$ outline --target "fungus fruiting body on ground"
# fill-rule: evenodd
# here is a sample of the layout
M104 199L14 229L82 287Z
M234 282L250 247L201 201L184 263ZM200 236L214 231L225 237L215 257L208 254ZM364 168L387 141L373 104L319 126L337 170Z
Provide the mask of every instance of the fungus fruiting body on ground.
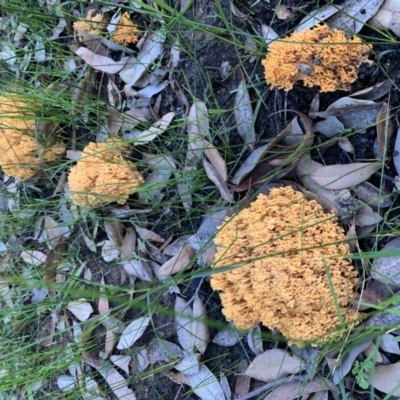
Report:
M290 90L297 81L302 80L305 85L310 87L319 86L322 92L327 92L339 90L349 90L352 83L357 79L358 69L363 62L368 62L368 54L371 47L363 43L359 37L347 38L346 32L336 29L330 29L326 24L292 34L286 38L269 44L267 56L262 62L265 69L265 80L273 87Z
M95 37L100 37L102 34L102 30L106 29L107 25L106 21L102 14L95 9L89 9L85 18L74 22L73 26L80 36L84 32L92 35Z
M349 309L355 293L355 287L358 281L357 273L348 259L349 249L343 229L338 225L334 215L325 213L320 205L313 201L306 200L301 193L296 192L290 187L272 189L268 196L260 195L250 206L231 218L227 218L214 239L218 249L214 259L213 268L232 266L238 267L225 272L213 274L211 278L212 288L220 292L224 315L240 329L252 328L259 322L271 329L277 328L293 343L301 345L308 341L315 342L327 340L333 334L326 334L340 325L341 320L347 322L355 319L356 312Z
M109 139L106 143L89 143L83 150L81 159L77 163L71 170L68 179L71 200L76 204L83 207L94 208L101 206L105 203L116 202L119 204L125 204L130 194L134 192L144 180L134 164L124 159L123 154L127 149L118 142Z
M128 12L122 13L122 15L120 20L116 26L115 32L112 32L111 39L117 43L123 45L135 44L138 40L138 28L131 19Z
M38 138L36 138L35 116L32 110L33 106L29 107L27 102L14 93L8 93L0 97L0 165L5 173L20 180L26 180L32 177L35 173L41 169L43 164L53 162L65 152L64 144L56 143L51 146L45 146L38 142Z

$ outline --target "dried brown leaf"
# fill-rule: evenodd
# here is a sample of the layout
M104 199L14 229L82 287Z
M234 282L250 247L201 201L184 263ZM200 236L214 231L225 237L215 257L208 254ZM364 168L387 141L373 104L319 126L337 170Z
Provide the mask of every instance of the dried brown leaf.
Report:
M130 75L129 79L123 79L129 86L134 86L137 82L142 76L150 65L163 53L164 49L163 44L166 38L165 33L160 30L150 34L148 38L142 47L137 57L136 63L132 67L133 71Z
M347 164L324 166L313 172L309 176L319 185L326 189L344 189L349 188L362 182L369 178L371 175L382 167L380 163L354 163L350 164Z
M135 231L131 228L126 228L126 232L121 245L120 252L120 258L121 262L125 262L131 260L136 249L136 235Z
M366 205L363 205L358 211L355 218L355 222L356 226L366 226L375 225L383 220L383 216L382 218L378 213L374 212L370 206Z
M87 48L85 47L79 47L75 52L78 56L82 58L85 62L95 69L109 74L114 74L120 71L124 66L125 62L120 61L116 62L110 58L102 55L96 54Z
M161 134L165 132L170 124L175 115L174 111L164 115L161 119L157 121L148 129L140 133L135 139L132 145L140 145L149 142L153 140Z
M123 225L121 220L117 218L113 218L107 217L104 220L104 227L107 234L107 236L112 243L119 247L122 245L124 236L125 234L125 228Z
M377 138L379 149L379 158L386 158L388 148L391 142L392 137L394 132L394 126L391 120L390 111L388 104L384 102L382 105L377 117L377 123L376 128L377 134Z
M187 243L185 243L179 252L169 260L163 264L159 272L159 275L164 276L173 275L179 272L187 269L191 267L194 261L193 259L194 253L195 255L193 248Z
M393 81L389 79L381 83L379 83L371 87L362 90L351 94L349 97L360 99L373 101L378 99L382 97L388 93L393 85Z
M206 322L207 320L207 312L205 307L199 296L195 296L193 303L193 319L191 328L194 338L194 344L198 351L202 354L204 354L208 344L210 337L210 333L209 328Z
M188 123L186 128L188 135L188 148L186 158L189 163L194 165L199 161L204 151L204 144L200 139L204 139L208 136L209 130L209 120L208 111L206 105L202 102L196 99L189 111L188 119Z
M352 0L347 0L341 4L341 11L331 16L327 21L330 27L333 27L351 32L358 33L363 27L366 22L377 13L384 0L360 0L356 1Z
M254 149L254 144L256 139L254 125L254 119L252 107L250 98L245 81L242 79L237 89L234 106L234 113L237 126L237 130L240 136L244 142L250 149Z
M395 284L400 285L400 255L397 255L393 256L384 256L374 259L373 264L371 271L371 277L386 284ZM381 250L381 252L393 251L397 250L400 254L400 238L397 238L387 243Z
M375 367L373 373L370 374L369 379L370 384L376 389L384 393L390 393L390 395L396 397L400 396L400 362L395 363L387 365L380 365Z
M227 180L227 172L226 165L225 161L219 152L212 144L205 140L203 140L204 144L204 152L206 156L210 162L214 167L224 182L228 181Z
M138 227L136 230L142 240L148 240L158 242L160 243L164 243L165 241L161 236L145 228Z
M227 185L225 180L220 176L218 172L211 163L210 163L204 159L203 160L203 165L208 178L215 184L219 191L223 199L229 202L233 202L233 196Z
M268 350L258 356L254 359L246 370L246 374L252 378L266 382L272 382L278 379L297 372L304 368L301 360L298 356L294 355L293 356L289 355L287 351L276 348L274 349Z
M184 352L192 353L195 341L195 337L193 336L192 331L193 312L192 308L185 300L178 296L176 296L175 309L175 321L177 332L178 340Z

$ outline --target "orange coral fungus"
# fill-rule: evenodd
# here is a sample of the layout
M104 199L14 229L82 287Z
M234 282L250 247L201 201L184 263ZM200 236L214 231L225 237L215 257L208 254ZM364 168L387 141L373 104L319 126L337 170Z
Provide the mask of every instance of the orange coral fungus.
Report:
M119 44L124 45L133 44L137 42L138 38L137 34L138 32L138 28L133 22L130 17L128 12L125 12L116 26L116 30L112 35L112 40Z
M95 9L90 9L87 13L86 18L78 21L74 22L73 26L80 36L84 32L88 33L96 37L101 37L102 31L108 26L102 14Z
M55 144L49 147L44 146L38 142L35 136L36 129L35 124L35 117L31 107L28 106L26 102L17 95L12 93L8 93L0 97L0 165L5 173L18 179L25 180L31 178L37 171L41 169L42 164L54 161L65 152L65 147L61 144Z
M272 329L277 328L293 343L301 345L308 341L315 343L327 340L332 334L326 333L339 325L342 317L345 322L352 321L356 316L356 312L349 309L357 282L357 274L346 256L350 253L344 232L338 225L334 216L324 212L321 206L314 201L308 201L298 192L289 187L272 189L268 196L260 195L251 205L232 218L227 218L217 234L215 240L218 250L214 260L214 269L226 266L238 266L234 269L212 275L211 284L214 290L219 290L223 307L223 314L240 329L252 328L259 322Z
M129 195L135 191L144 180L134 164L125 160L122 154L128 149L119 143L109 139L106 143L90 143L84 148L81 159L77 163L71 170L68 180L71 200L76 204L85 207L95 208L100 206L104 203L115 202L119 204L125 204Z
M275 41L269 45L267 56L262 62L265 69L265 80L273 87L290 90L298 80L302 80L307 87L320 86L322 92L341 90L349 90L352 83L356 80L359 67L363 62L367 62L370 47L366 45L357 37L348 40L345 32L337 29L330 30L327 25L321 25L314 28L295 33L280 41Z

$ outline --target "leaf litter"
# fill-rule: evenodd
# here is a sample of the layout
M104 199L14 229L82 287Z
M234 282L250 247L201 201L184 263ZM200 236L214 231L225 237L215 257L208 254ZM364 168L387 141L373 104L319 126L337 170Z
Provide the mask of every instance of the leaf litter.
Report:
M384 82L368 89L357 98L349 96L330 106L322 113L316 105L310 114L316 121L303 114L291 121L284 131L265 145L256 142L257 115L252 111L253 87L241 77L236 86L234 110L236 127L249 155L234 174L215 141L210 124L213 112L201 98L195 99L187 117L182 119L186 124L188 143L183 164L172 157L156 166L151 166L154 179L163 190L162 182L170 179L171 174L159 173L169 168L179 182L186 171L202 170L217 188L215 198L232 203L237 199L235 192L254 190L256 184L263 184L273 173L280 179L295 173L306 188L299 187L310 195L332 204L340 215L340 202L357 200L352 220L358 227L375 226L383 220L381 208L391 207L390 192L367 181L375 172L381 171L391 150L391 103L376 103L391 87ZM203 399L226 398L222 386L201 355L207 354L208 343L212 339L213 345L233 346L246 337L249 348L257 356L247 369L262 381L275 382L285 374L296 375L303 366L302 360L277 349L263 351L263 331L258 327L247 332L239 332L233 327L210 334L205 306L197 294L187 301L176 295L176 301L178 337L181 346L163 339L153 339L148 346L134 354L132 361L141 373L151 364L181 361L174 366L181 372L180 382L189 385L197 396ZM83 62L95 69L109 75L118 75L126 84L123 93L133 101L125 108L121 107L122 96L117 85L110 83L108 89L110 105L120 110L106 121L106 130L100 135L119 134L119 130L132 145L137 145L143 161L147 162L144 152L156 157L151 151L153 142L168 140L170 131L176 129L179 111L158 113L160 109L153 97L165 90L169 83L155 73L166 50L164 29L144 35L136 55L130 50L116 62L110 49L112 45L103 40L75 48L75 52ZM201 260L201 244L212 240L216 228L186 236L185 242L169 252L162 253L168 240L129 205L124 208L116 209L122 217L113 219L106 212L103 227L108 239L96 240L97 233L80 224L78 229L91 252L96 253L100 247L104 260L110 267L121 266L131 278L132 291L137 289L135 277L153 284L159 275L181 286L177 272L208 265L214 256ZM86 362L101 374L117 397L136 398L120 371L129 374L130 356L113 354L115 344L118 351L125 351L134 346L150 325L150 317L139 317L125 327L106 329L115 336L106 337L107 355L120 372L105 361L90 359ZM339 146L353 156L349 164L314 164L314 168L304 169L303 150L311 146L317 133L321 133L327 138L340 137ZM49 281L55 276L49 269L55 249L60 249L59 243L73 232L74 221L68 229L58 221L46 216L45 238L48 248L42 251L26 250L19 255L28 265L41 266L44 262ZM355 2L347 1L339 7L322 9L311 18L316 21L327 19L333 24L350 27L349 20L342 16L349 10L360 19L351 29L354 33L370 18L379 2L375 2L366 15ZM378 152L375 158L381 162L357 160L357 149L346 136L351 131L363 131L376 126ZM275 396L293 396L301 390L302 396L316 392L315 387L333 390L321 380L311 379L305 384L295 382L281 385L274 391ZM94 311L88 300L82 298L66 305L73 317L82 322L90 320ZM177 184L182 206L190 214L197 195L192 196L192 181ZM33 43L35 61L41 62L49 56L40 49L46 44L38 37ZM111 311L106 295L100 289L98 312L105 315ZM279 36L263 23L260 27L261 35L268 41L275 40ZM54 30L51 39L56 41L66 23L62 17ZM60 388L76 384L75 376L59 378ZM286 7L279 7L279 17L288 20L296 16ZM14 38L16 42L23 39L27 31L23 25L18 26ZM266 353L270 356L262 368L255 366L257 358ZM376 270L380 280L384 280L397 271L384 272ZM78 158L81 154L73 149L67 151L71 160ZM76 335L84 335L78 324L72 319ZM179 60L175 50L172 69L179 68ZM233 12L242 19L247 15L235 7ZM385 346L396 354L396 341ZM275 169L283 167L281 175L275 173ZM228 68L223 79L229 79L230 73ZM85 271L85 276L89 281L93 276ZM209 208L203 215L213 215ZM279 361L284 368L277 372ZM273 378L262 375L266 370ZM114 22L118 21L118 10ZM350 367L354 359L347 362ZM160 254L156 261L157 250Z

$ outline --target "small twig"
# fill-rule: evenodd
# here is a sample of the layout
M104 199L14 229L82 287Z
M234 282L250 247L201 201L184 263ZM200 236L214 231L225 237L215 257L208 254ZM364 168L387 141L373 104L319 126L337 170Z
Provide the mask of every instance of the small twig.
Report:
M289 379L287 378L282 378L270 383L268 383L252 391L245 395L241 396L235 398L235 400L246 400L254 397L262 393L263 392L275 387L279 386L284 383L293 382L302 382L308 379L308 376L295 376Z

